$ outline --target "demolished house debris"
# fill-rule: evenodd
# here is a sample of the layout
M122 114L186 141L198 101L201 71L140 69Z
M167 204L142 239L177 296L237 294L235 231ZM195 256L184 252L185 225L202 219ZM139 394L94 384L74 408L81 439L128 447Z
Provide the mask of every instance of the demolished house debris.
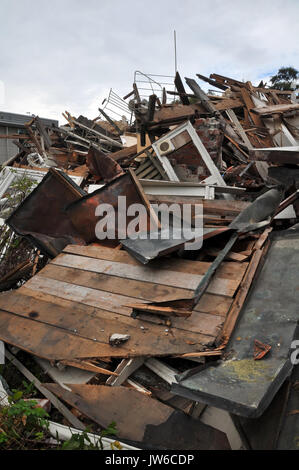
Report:
M7 349L7 359L14 361L11 349L27 351L54 382L39 385L39 389L64 415L68 423L81 429L86 418L102 428L115 420L121 441L139 448L176 449L201 449L256 448L257 436L252 431L251 420L266 419L268 409L279 399L286 400L280 389L286 383L294 365L290 355L298 321L299 209L299 105L292 91L275 90L215 74L197 77L216 88L219 92L205 93L194 78L186 78L186 86L178 72L174 78L175 91L163 89L145 99L135 80L132 90L122 99L111 91L107 103L114 104L128 119L116 120L105 105L94 120L62 113L68 124L47 126L36 116L25 125L25 136L15 141L20 152L5 164L0 174L1 248L0 278L0 339ZM218 411L229 414L240 437L240 445L211 417ZM192 229L201 226L199 245L197 235L176 235L187 216L183 209L188 204ZM268 449L276 447L279 433L287 421L282 418L285 406L277 407L279 430L264 444ZM144 216L136 221L136 211L125 211L128 206L144 207ZM96 210L102 205L106 207L105 223L98 224L104 213ZM104 235L110 226L115 238L109 240ZM164 213L170 214L170 229L165 224ZM120 206L120 197L125 199L127 206ZM72 406L70 412L60 400Z

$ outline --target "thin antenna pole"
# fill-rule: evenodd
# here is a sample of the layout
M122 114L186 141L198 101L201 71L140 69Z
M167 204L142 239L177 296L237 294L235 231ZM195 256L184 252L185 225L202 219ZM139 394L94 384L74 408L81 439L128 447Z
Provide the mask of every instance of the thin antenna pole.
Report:
M176 32L174 29L174 51L175 67L175 75L177 71L177 53L176 38Z

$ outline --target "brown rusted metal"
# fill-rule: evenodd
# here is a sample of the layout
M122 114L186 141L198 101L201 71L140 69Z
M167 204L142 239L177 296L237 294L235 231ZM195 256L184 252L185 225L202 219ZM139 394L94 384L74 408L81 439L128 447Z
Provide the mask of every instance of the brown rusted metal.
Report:
M96 234L96 225L101 218L95 215L96 209L100 204L109 204L114 208L116 217L115 218L115 229L116 240L104 240L100 243L104 243L110 246L115 246L119 244L118 240L122 238L126 238L126 234L120 233L120 228L118 224L118 211L127 209L132 204L140 204L145 206L148 214L146 222L143 226L138 228L142 231L148 231L150 228L150 219L155 220L155 215L151 210L149 202L145 203L146 195L141 196L140 191L140 187L137 187L131 172L118 177L100 189L70 204L66 210L66 212L70 218L74 226L80 234L87 244L98 241ZM121 209L118 204L120 196L126 196L126 207ZM135 216L125 216L125 228L130 222L135 219Z
M86 163L89 170L92 175L96 177L95 180L104 180L106 183L121 175L125 173L120 166L112 157L97 149L93 147L91 147L86 158Z
M271 346L267 344L265 344L256 339L254 341L254 360L259 360L263 358L271 349Z
M86 193L78 186L64 173L51 168L41 182L23 202L19 206L6 221L9 226L17 233L25 237L36 246L44 253L51 257L56 256L68 243L79 244L85 244L84 241L73 226L68 216L64 211L65 206L79 199Z

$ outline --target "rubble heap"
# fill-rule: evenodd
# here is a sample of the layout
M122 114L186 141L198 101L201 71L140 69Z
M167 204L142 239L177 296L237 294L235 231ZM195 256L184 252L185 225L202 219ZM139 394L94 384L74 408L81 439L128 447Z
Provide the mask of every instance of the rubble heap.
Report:
M8 360L13 360L11 346L30 353L54 381L38 388L56 406L62 400L78 411L74 414L67 409L64 417L74 426L83 430L86 417L102 428L116 420L119 439L141 448L184 449L230 449L231 442L223 432L199 417L207 404L233 413L250 442L250 428L246 420L262 416L291 371L289 348L296 331L298 291L295 286L298 251L299 106L295 92L269 89L262 82L258 87L216 74L197 77L221 91L206 94L193 77L182 80L178 72L174 79L175 91L162 90L161 96L154 94L143 100L137 85L122 100L131 114L128 120L116 121L101 108L99 116L92 120L65 112L66 125L46 127L37 116L26 124L25 132L15 143L20 151L5 164L0 174L1 252L0 339L6 344ZM132 239L135 215L125 214L125 237L119 221L115 226L115 239L101 238L96 207L109 203L118 217L123 214L118 200L125 195L127 204L143 205L146 215L137 226L142 233L156 232L157 237ZM175 215L168 238L163 238L163 211L156 211L160 204L165 208L190 206L192 227L202 220L201 244L188 249L187 244L194 241L194 235L175 237ZM281 299L282 292L289 290L286 299Z

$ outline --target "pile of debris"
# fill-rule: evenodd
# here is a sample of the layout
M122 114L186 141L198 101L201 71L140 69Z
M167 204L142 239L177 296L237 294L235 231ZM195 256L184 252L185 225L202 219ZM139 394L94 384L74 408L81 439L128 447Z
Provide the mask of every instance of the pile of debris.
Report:
M174 79L176 92L165 89L143 100L137 85L120 101L131 114L130 120L115 121L102 109L95 120L64 112L67 125L46 127L37 116L27 123L25 132L16 143L20 152L5 164L0 174L1 252L0 338L6 345L6 355L24 374L24 368L11 353L10 347L30 353L55 382L39 385L39 390L60 409L69 423L84 430L84 416L103 428L116 421L119 439L140 448L181 449L225 449L236 446L231 436L209 417L210 407L232 413L237 429L242 429L239 448L256 448L249 417L259 421L292 370L289 353L297 326L299 229L298 223L299 135L299 107L295 92L269 89L262 82L258 87L216 74L197 77L222 91L206 94L194 79L186 78L188 93L178 72ZM190 227L201 227L200 244L193 230L177 235L177 229L186 219L185 206L190 209ZM136 220L136 212L126 210L136 206L144 208L144 216ZM277 445L278 433L267 442L268 449ZM166 228L164 215L172 211L171 226ZM56 397L77 410L73 415ZM110 229L115 236L106 238ZM277 423L283 421L278 412ZM176 98L167 104L169 96Z

